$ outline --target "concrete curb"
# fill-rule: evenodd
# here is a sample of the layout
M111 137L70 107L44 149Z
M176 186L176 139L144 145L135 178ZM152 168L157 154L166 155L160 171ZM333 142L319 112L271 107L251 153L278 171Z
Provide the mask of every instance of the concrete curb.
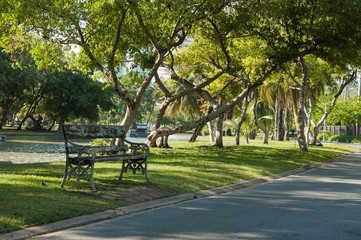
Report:
M0 239L9 240L27 239L32 237L63 230L93 223L140 212L163 207L183 202L227 193L246 188L253 187L258 185L272 182L280 179L286 177L308 171L321 167L325 165L339 161L356 153L361 152L361 148L357 150L326 161L312 164L308 164L292 170L281 173L250 180L238 183L206 190L202 190L194 193L188 193L161 199L138 203L136 204L109 210L102 212L84 215L51 223L27 228L7 233L0 234Z

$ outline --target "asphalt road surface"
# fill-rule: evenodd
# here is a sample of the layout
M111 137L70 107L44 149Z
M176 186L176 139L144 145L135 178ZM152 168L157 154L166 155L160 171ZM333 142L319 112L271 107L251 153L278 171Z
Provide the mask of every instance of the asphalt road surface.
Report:
M361 239L361 153L356 153L338 162L301 174L289 177L270 183L217 196L194 200L166 207L83 226L46 235L35 239L136 239L223 239L288 239L297 240L328 239L326 240Z

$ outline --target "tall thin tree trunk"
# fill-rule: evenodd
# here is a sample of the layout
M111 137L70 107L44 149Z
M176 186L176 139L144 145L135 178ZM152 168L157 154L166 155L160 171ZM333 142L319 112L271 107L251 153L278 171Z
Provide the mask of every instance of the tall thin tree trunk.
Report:
M313 108L312 97L312 93L310 89L308 92L309 110L307 114L306 129L305 133L306 135L306 142L308 146L310 143L311 134L311 130L312 112ZM305 111L306 113L306 108Z
M48 129L50 131L51 131L55 124L55 120L52 120L52 122Z
M209 140L210 142L214 142L214 131L212 123L210 121L206 123L208 124L207 125L209 133Z
M200 134L202 129L204 128L205 124L207 124L208 128L211 126L212 128L212 125L207 123L206 123L200 123L193 132L193 134L190 140L188 141L191 142L195 142L197 138ZM214 142L213 135L213 128L212 131L209 129L210 135L210 138L213 140L210 140L210 142ZM212 106L207 108L207 113L205 114L210 114L213 110Z
M26 115L20 122L18 126L17 130L21 130L22 128L22 126L29 117L29 115Z
M160 143L159 143L158 147L161 148L164 146L164 137L163 135L160 139Z
M216 118L215 125L215 146L219 147L223 147L223 126L224 114L223 114Z
M64 112L63 110L60 116L59 125L57 131L59 131L57 132L62 131L62 127L66 120L68 116L68 110L66 109L64 109Z
M16 115L15 111L12 115L11 126L12 128L15 124Z
M311 140L310 145L317 145L317 137L319 133L320 128L319 128L315 126L313 130L313 132Z
M297 133L299 128L297 118L298 120L298 103L297 98L299 94L298 95L298 90L296 89L292 89L292 107L294 120L295 120L296 129Z
M240 135L241 127L245 119L246 113L248 108L249 100L248 102L248 97L245 98L244 106L242 110L242 112L240 120L237 124L237 126L235 134L235 139L236 145L239 145L240 143ZM248 135L247 137L247 144L248 142ZM242 106L242 103L241 104Z
M158 111L158 113L153 126L152 128L152 132L153 131L159 128L163 119L167 108L171 102L170 102L168 98L166 98L162 103ZM147 144L149 144L149 147L157 147L156 140L158 139L155 139Z
M253 108L254 116L255 123L258 128L260 128L263 133L263 144L268 144L268 136L269 136L267 127L262 124L258 119L257 108L257 96L258 98L257 90L255 90L254 93L254 104Z
M197 138L200 134L205 124L201 124L203 125L198 125L193 132L193 133L189 141L190 142L192 143L196 141Z
M278 141L282 141L283 139L283 112L281 102L279 97L276 98L275 107L275 140Z
M165 135L167 136L164 136L165 140L164 145L165 143L164 148L170 148L170 145L169 147L168 141L169 135Z
M286 102L284 112L284 130L285 128L283 139L285 141L289 141L290 124L290 100L288 99L286 99Z
M297 120L298 124L298 138L299 148L303 151L308 151L308 150L305 133L305 123L306 119L305 106L306 97L307 85L307 78L308 72L307 67L302 56L299 57L299 61L301 68L302 72L301 83L301 87L299 99L298 118Z

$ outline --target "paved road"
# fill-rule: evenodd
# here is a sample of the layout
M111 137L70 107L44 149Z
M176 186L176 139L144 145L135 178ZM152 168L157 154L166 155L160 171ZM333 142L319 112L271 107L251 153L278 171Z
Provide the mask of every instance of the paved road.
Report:
M193 239L288 239L297 240L328 239L326 240L361 239L361 153L357 153L339 162L295 176L288 177L278 181L218 196L195 200L175 205L84 226L47 235L36 239Z

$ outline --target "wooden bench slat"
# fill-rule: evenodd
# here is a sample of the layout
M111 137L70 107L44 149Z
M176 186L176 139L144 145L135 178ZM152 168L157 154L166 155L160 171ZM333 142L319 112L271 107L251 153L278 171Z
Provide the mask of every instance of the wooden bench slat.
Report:
M63 132L65 136L69 139L85 139L106 138L125 138L124 126L102 125L63 125Z
M78 146L72 146L68 147L69 153L78 153L79 151L79 149L83 149L83 151L94 152L98 153L103 152L111 152L128 151L129 149L130 148L126 145L123 145L119 146L82 146L84 147Z
M132 155L124 154L122 155L101 155L96 157L95 162L108 161L122 160L127 159L131 160L142 159L146 159L146 156L140 155ZM69 157L70 160L73 161L89 160L89 161L93 160L93 157L89 156L85 156L87 157Z

